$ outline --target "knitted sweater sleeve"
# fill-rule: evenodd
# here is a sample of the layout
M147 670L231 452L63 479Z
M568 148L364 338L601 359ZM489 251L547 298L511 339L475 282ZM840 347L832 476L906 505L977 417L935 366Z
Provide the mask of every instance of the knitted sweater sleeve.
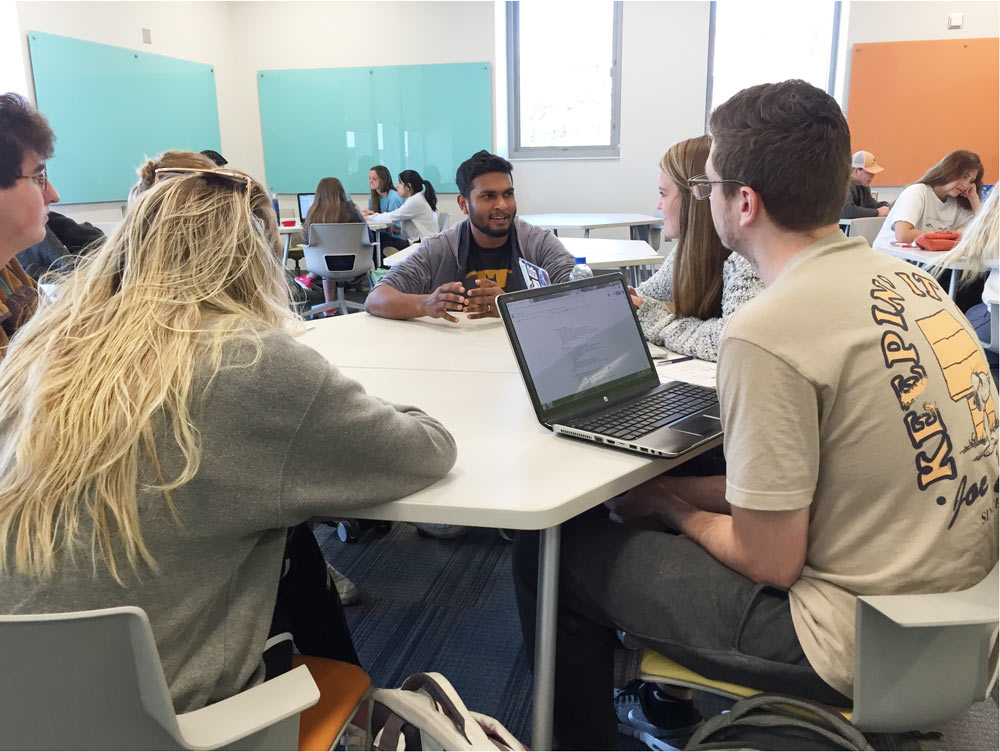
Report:
M637 314L644 334L649 341L679 353L711 361L717 360L722 331L730 316L762 290L764 286L750 264L740 254L732 253L723 265L722 316L703 320L696 317L675 315L667 310L663 303L672 300L672 274L673 254L666 259L660 270L639 288L639 293L646 299ZM670 297L661 297L665 293Z

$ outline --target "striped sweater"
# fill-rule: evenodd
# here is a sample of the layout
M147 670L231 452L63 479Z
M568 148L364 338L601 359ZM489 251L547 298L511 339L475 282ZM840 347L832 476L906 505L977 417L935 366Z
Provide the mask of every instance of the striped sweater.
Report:
M644 334L648 341L679 353L716 362L723 328L729 317L763 290L763 284L748 261L737 253L731 253L723 264L722 316L705 320L695 317L674 315L663 304L673 300L672 279L675 251L669 255L656 273L638 287L638 292L645 299L637 314Z

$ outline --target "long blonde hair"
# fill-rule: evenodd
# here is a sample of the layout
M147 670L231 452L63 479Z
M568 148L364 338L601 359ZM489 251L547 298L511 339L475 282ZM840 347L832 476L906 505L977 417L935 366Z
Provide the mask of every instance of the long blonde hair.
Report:
M998 204L1000 189L994 188L970 224L964 229L959 242L954 249L938 260L933 269L935 273L942 271L949 264L961 262L962 268L959 283L965 286L991 267L996 268L998 261L998 245L1000 245L1000 210Z
M141 560L155 573L157 566L143 539L138 504L138 489L158 490L178 523L170 493L194 478L201 460L200 438L190 410L196 382L207 386L222 368L248 366L260 358L262 332L295 321L281 268L276 221L265 190L251 179L193 172L164 179L136 199L116 232L67 276L58 280L54 295L15 336L0 371L0 573L12 564L16 572L43 578L53 574L57 552L72 557L80 545L81 522L88 517L93 525L89 545L95 573L100 560L120 583L122 553L135 573ZM176 444L184 464L172 477L164 477L154 442L157 434ZM256 357L236 364L223 348L238 339L256 346Z

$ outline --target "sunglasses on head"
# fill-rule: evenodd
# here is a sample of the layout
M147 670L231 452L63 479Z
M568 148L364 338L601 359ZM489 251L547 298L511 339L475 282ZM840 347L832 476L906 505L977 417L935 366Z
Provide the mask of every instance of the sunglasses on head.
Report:
M200 175L207 178L219 178L240 187L249 195L253 181L249 175L224 169L190 168L182 168L157 168L154 172L154 183L158 183L164 179L189 175Z

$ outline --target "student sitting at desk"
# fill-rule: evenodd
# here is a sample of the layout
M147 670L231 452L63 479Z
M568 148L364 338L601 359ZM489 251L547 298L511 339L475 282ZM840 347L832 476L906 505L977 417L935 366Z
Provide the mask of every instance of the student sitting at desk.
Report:
M309 242L309 228L311 224L344 223L363 223L364 219L360 210L347 193L341 181L336 178L328 177L320 180L316 188L314 200L302 222L302 231L307 243ZM313 282L318 277L311 272L295 277L296 284L308 291L314 290ZM322 279L324 296L327 302L335 299L336 294L335 285L328 280Z
M711 141L705 135L673 145L660 161L659 201L657 208L663 212L663 237L677 239L677 246L652 277L641 284L637 294L643 300L637 314L644 334L649 341L677 352L712 361L716 361L722 330L728 318L763 289L761 281L746 259L724 247L712 223L710 208L705 202L695 200L687 183L688 179L703 175Z
M858 151L852 155L849 190L847 199L841 211L841 217L849 219L867 217L886 216L889 211L889 202L876 202L872 195L870 187L875 175L884 170L877 162L872 152Z
M295 322L283 273L275 214L265 189L248 176L234 171L175 169L157 172L157 184L135 198L118 231L59 283L54 298L19 330L0 371L0 613L53 613L129 605L141 607L148 615L175 710L186 713L240 692L265 678L262 659L280 586L287 531L315 515L336 515L410 494L444 476L456 458L455 442L442 425L416 408L390 404L371 396L287 331ZM344 659L356 658L344 625ZM37 194L35 215L42 216L40 186L29 185Z
M46 223L49 205L59 201L59 195L47 178L45 160L52 155L54 136L46 120L18 94L0 94L0 360L2 362L9 337L33 314L37 304L37 287L15 258L16 254L43 240L46 235Z
M524 289L518 258L522 258L546 269L552 283L566 281L574 265L574 259L554 234L516 218L516 203L511 176L512 166L509 162L484 150L475 154L459 166L455 177L459 190L458 205L469 219L456 224L439 234L423 240L410 257L395 266L375 287L366 299L366 312L388 318L405 319L427 316L458 322L451 312L467 312L473 318L498 315L494 299L502 292Z
M844 237L837 224L848 179L850 135L844 114L832 96L802 80L749 87L719 106L710 116L711 150L704 177L690 181L697 198L710 201L713 221L724 244L751 260L766 288L736 313L726 327L718 357L718 391L725 434L726 476L696 478L658 477L612 503L623 524L609 521L596 510L565 522L561 529L553 730L560 749L614 749L620 723L661 736L656 726L690 730L697 717L688 691L652 687L611 700L616 627L704 677L849 707L853 688L857 595L956 592L980 582L997 562L997 395L973 330L935 280L899 259L873 251L864 239ZM515 542L514 569L520 615L529 655L533 655L538 567L537 534L521 533Z
M405 248L412 242L437 234L439 230L436 216L437 198L433 187L429 181L424 180L416 170L405 170L400 173L397 188L398 196L404 199L402 206L394 210L381 212L365 211L364 216L371 223L394 223L401 222L405 239L391 237L387 238L389 246L399 249Z
M905 188L894 203L873 245L888 245L894 242L909 243L925 232L941 230L961 230L969 223L979 208L984 170L979 156L971 151L959 150L948 154L916 183Z
M393 186L390 172L384 165L375 165L369 171L369 178L370 194L367 209L374 213L388 213L394 211L403 205L403 200ZM402 240L402 229L400 223L395 223L388 228L378 231L382 248L396 248L394 241Z

